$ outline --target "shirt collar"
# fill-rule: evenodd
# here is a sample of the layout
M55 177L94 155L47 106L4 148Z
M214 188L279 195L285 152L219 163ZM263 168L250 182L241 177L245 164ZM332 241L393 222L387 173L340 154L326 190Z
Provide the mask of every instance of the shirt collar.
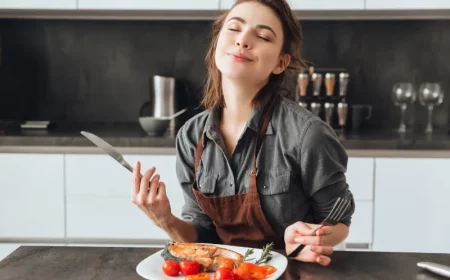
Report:
M217 141L219 138L219 112L220 108L215 107L210 110L203 131L203 135L206 136L212 140ZM266 94L261 100L259 105L254 108L247 123L247 127L258 133L261 123L262 119L263 112L264 114L264 109L267 104L271 99L272 95ZM275 132L272 123L272 118L269 122L266 132L266 135L271 135ZM203 146L205 143L205 136L203 139Z

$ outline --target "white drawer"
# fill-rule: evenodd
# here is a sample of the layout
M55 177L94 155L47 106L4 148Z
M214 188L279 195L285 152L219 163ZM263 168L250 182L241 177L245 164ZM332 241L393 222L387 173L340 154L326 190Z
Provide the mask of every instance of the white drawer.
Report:
M346 176L349 187L354 196L354 200L373 200L374 173L374 158L358 158L352 157L348 159L347 171Z
M364 247L370 248L373 240L373 202L367 201L361 201L355 200L355 212L352 217L352 222L350 228L349 236L347 238L344 242L347 249L364 249Z
M131 193L132 183L132 173L123 167L108 155L86 154L87 155L74 154L65 156L66 188L67 195L111 196L112 197L116 196L129 197ZM143 156L131 155L124 155L125 160L133 167L138 160L141 162L141 172L143 175L145 171L155 165L157 169L156 173L160 174L162 181L166 184L166 188L169 196L182 196L181 189L178 183L177 177L175 174L175 155L147 155Z
M67 238L90 239L127 239L168 240L168 237L165 232L153 225L149 218L135 205L134 205L129 198L117 197L86 197L78 196L70 197L67 197ZM173 215L180 217L181 207L180 202L175 201L171 203Z

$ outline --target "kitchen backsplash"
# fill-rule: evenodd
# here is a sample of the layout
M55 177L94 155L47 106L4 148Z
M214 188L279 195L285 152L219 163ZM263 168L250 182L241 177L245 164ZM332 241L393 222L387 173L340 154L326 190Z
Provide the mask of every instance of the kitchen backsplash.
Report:
M128 21L22 20L2 19L0 23L2 50L0 73L0 119L15 119L50 120L61 122L136 122L140 106L150 98L150 77L157 74L187 79L195 92L189 99L191 108L197 106L201 95L201 88L205 75L204 56L210 40L210 21ZM434 111L434 123L446 128L449 122L450 76L450 21L420 21L302 21L305 40L302 53L304 58L320 68L346 68L350 74L350 81L347 101L351 104L369 104L373 106L373 115L369 124L376 128L393 128L398 125L400 116L399 107L394 107L391 97L392 85L397 82L412 82L417 88L421 82L434 81L442 83L445 93L444 103ZM426 110L417 101L414 107L415 121L419 126L426 123ZM292 80L291 89L296 84Z

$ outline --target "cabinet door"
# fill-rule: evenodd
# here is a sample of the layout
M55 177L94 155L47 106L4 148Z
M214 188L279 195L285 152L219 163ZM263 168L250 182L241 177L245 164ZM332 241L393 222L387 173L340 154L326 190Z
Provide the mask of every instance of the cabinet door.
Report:
M366 9L373 10L399 10L430 9L450 9L450 1L446 0L430 0L426 1L420 0L398 0L394 1L390 0L366 0Z
M219 0L168 0L160 1L138 0L131 0L127 1L117 0L99 0L95 1L89 0L78 0L78 8L81 9L112 10L218 10L219 6Z
M364 0L339 0L341 1L331 0L312 1L304 0L287 0L293 10L301 11L314 10L364 10Z
M77 0L0 0L0 9L57 9L76 9L77 5Z
M300 11L313 10L364 10L364 0L342 0L340 1L330 0L314 1L300 0L288 0L292 10ZM220 4L220 8L225 10L231 8L235 1L236 0L221 0Z
M348 160L346 176L349 188L353 194L355 200L369 201L373 201L374 177L374 158L360 158L352 157Z
M132 173L120 165L107 155L81 154L66 155L67 216L67 238L72 239L97 240L120 239L166 240L167 236L164 232L155 226L151 222L138 207L131 202ZM124 155L125 160L133 167L138 159L141 163L142 175L149 168L156 166L156 173L160 174L162 180L166 185L166 190L171 206L173 215L181 218L181 208L184 203L184 198L175 173L175 155L147 155L143 156L129 155Z
M376 159L374 238L373 250L378 251L388 251L446 253L450 253L450 221L449 217L450 209L449 199L450 195L450 181L448 174L450 167L450 159L428 159L386 158L384 159Z
M0 154L0 239L13 240L19 238L39 239L50 238L64 238L64 164L64 155L42 154Z
M104 242L112 240L137 240L167 240L168 238L164 231L153 225L149 219L136 205L132 204L129 198L117 197L95 197L71 196L67 198L67 237L69 242L83 241L98 242Z
M346 250L369 250L371 247L373 239L373 202L369 201L361 201L355 200L355 212L352 217L352 222L350 227L350 231L348 236L344 242Z

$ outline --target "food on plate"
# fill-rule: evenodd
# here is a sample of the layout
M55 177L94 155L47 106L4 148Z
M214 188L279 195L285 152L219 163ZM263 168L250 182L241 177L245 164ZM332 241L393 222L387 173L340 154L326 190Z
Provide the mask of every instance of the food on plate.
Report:
M199 273L201 267L199 263L195 261L191 260L184 260L180 262L180 270L183 275L194 275Z
M267 264L272 259L271 250L274 243L270 243L263 247L260 257L255 262L250 262L250 256L255 252L251 248L246 251L245 255L241 255L240 253L213 245L207 244L170 242L166 246L161 255L165 260L163 267L164 273L169 276L178 276L180 272L186 276L185 280L210 280L210 272L214 272L214 280L254 280L265 279L276 272L276 268Z
M210 280L210 274L206 272L204 272L194 275L190 275L185 278L185 280Z
M214 273L214 280L235 280L235 275L232 269L224 267L220 268Z
M191 243L171 242L166 244L166 246L161 255L166 261L170 259L180 263L181 261L186 260L194 261L200 264L200 271L205 272L215 272L219 267L228 266L232 262L234 263L234 267L238 267L242 263L244 259L243 255L234 251L219 247L214 245L207 244Z
M168 276L178 276L180 271L180 266L176 261L172 260L169 260L165 261L162 267L163 272Z

